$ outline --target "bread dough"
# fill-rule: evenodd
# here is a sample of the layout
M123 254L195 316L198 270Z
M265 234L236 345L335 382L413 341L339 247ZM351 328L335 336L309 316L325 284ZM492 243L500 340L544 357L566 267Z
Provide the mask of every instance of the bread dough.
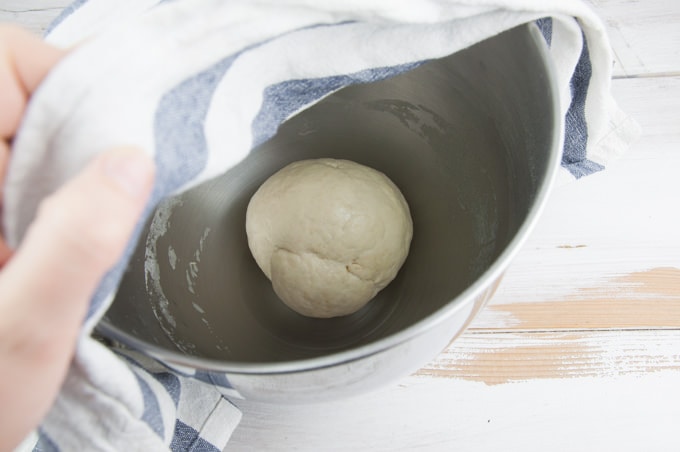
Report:
M250 249L258 265L270 280L278 297L292 309L305 316L324 318L347 315L360 309L394 278L407 257L412 236L413 226L408 205L396 185L383 173L351 161L324 158L295 162L283 168L266 180L249 201L246 217L246 230Z

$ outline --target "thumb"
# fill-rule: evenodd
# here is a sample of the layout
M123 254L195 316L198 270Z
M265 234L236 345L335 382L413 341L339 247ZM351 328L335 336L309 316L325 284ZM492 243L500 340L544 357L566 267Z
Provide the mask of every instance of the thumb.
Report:
M153 161L142 152L131 148L119 148L99 155L79 174L42 202L34 221L17 251L0 273L0 362L7 371L1 389L13 388L9 399L21 399L17 407L4 407L13 413L22 412L28 417L38 416L36 423L48 409L64 377L90 298L103 275L120 257L149 196L153 181ZM28 388L23 397L15 392L20 388Z
M73 315L64 311L78 299L81 305L88 301L104 273L119 259L146 202L152 186L153 162L142 152L132 148L119 148L104 153L98 156L79 174L42 202L35 219L18 250L3 273L1 282L12 282L12 286L21 288L21 292L11 295L23 298L23 307L30 311L32 316L42 313L52 322ZM82 315L86 306L77 306Z

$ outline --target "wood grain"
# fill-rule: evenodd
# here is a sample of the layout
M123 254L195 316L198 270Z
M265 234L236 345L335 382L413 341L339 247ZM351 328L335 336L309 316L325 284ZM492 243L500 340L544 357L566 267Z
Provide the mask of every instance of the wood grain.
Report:
M614 80L612 88L614 96L620 106L640 123L645 137L641 142L644 146L645 152L633 153L631 157L638 158L655 157L655 153L660 151L666 152L668 157L677 156L680 139L680 89L680 74L675 76L620 79ZM680 55L675 57L675 65L680 68ZM680 42L678 46L680 52Z
M19 23L28 30L39 35L43 35L49 25L72 0L0 0L0 22Z
M239 402L238 406L246 413L225 451L435 451L460 451L489 452L507 451L564 452L641 451L668 452L680 450L680 436L676 433L680 415L680 391L677 391L678 372L659 371L642 377L633 375L611 377L553 378L489 385L482 382L453 378L411 377L394 386L360 397L322 404L273 407L257 403Z
M680 372L680 296L680 268L667 267L618 276L592 287L577 288L572 295L560 299L537 302L497 304L489 306L464 334L451 344L439 357L417 372L416 376L456 378L483 382L489 385L552 378L608 377L626 375L642 376L649 373L664 371ZM485 314L494 321L484 321Z
M680 6L677 1L659 0L589 0L598 13L605 19L616 60L613 73L618 77L663 76L679 74L680 48L680 29L677 25L680 21Z
M504 319L502 324L492 324L481 321L473 323L470 329L474 331L540 330L629 329L680 329L680 268L659 268L613 277L588 287L576 287L572 293L559 299L539 302L518 302L490 305L487 309L491 319Z
M519 333L493 334L465 333L435 360L417 372L418 376L455 378L482 382L490 385L515 382L525 382L536 379L585 378L590 377L607 378L627 375L641 377L650 373L665 371L680 372L680 330L659 331L647 330L625 331L611 330L595 331L582 331Z

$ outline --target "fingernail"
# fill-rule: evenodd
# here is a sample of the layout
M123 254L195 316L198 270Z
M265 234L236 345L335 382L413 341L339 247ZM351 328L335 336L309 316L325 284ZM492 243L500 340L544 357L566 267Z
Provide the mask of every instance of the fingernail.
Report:
M154 172L154 165L152 159L140 150L132 149L118 149L109 153L105 157L103 168L106 175L117 185L126 192L135 197L146 194Z

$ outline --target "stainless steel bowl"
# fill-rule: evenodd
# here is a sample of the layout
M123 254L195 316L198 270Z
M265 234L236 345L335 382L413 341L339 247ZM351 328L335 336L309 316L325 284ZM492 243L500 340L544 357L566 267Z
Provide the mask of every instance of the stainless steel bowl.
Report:
M389 80L345 88L284 123L273 139L256 148L244 161L224 175L168 201L157 213L146 240L141 241L113 304L98 328L104 335L156 357L176 369L219 384L228 394L266 401L289 402L334 398L358 393L412 373L442 350L466 325L490 297L504 271L536 220L559 162L561 122L546 44L535 26L525 24L446 58L432 61ZM353 315L331 319L311 319L296 314L279 301L248 250L244 226L247 203L262 181L291 161L322 157L350 159L383 171L400 187L411 209L415 229L410 253L397 278L363 309Z

